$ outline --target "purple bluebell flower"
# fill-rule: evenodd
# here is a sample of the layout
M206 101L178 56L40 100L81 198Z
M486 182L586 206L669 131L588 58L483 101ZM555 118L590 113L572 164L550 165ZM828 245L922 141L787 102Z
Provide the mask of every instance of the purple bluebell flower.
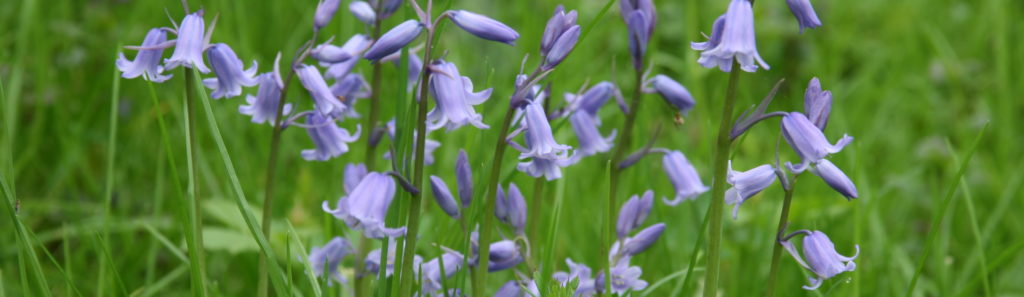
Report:
M361 126L357 126L357 130L354 135L339 126L329 117L314 112L307 115L307 130L315 146L314 149L303 150L301 154L304 159L311 161L324 161L341 155L348 152L348 143L357 141L361 133Z
M376 8L377 7L381 7L381 15L377 17L379 17L382 19L388 18L401 7L401 4L405 1L401 0L370 0L371 5Z
M256 96L251 95L247 95L246 99L247 105L239 105L239 112L243 114L252 116L252 123L262 123L267 122L273 125L276 120L278 107L281 97L281 89L283 85L279 74L276 69L272 72L264 73L258 76L256 80L259 85ZM282 116L290 114L292 110L292 104L286 103L283 107Z
M726 13L715 22L710 41L701 43L695 42L691 45L692 49L703 51L698 61L703 67L710 68L717 67L725 72L731 72L734 57L743 71L754 72L758 69L758 65L766 70L770 68L759 55L756 46L753 11L751 3L747 0L732 0Z
M563 61L574 48L579 39L581 30L579 25L574 25L560 36L545 57L545 63L542 69L552 69Z
M619 0L621 16L626 23L633 12L638 11L642 12L645 16L645 23L642 32L645 32L648 39L653 32L656 22L656 10L652 0Z
M593 116L596 116L599 110L611 97L616 92L616 87L613 83L606 81L602 81L589 88L588 90L581 95L578 95L570 93L565 93L565 99L570 107L570 110L575 111L577 110L585 112Z
M814 77L809 83L805 92L804 111L810 121L823 132L827 125L829 118L832 102L832 96L831 91L823 90L818 78Z
M607 151L613 147L613 141L616 136L616 130L613 129L607 137L601 135L601 133L598 129L600 123L594 119L594 115L584 112L577 112L570 116L570 122L579 142L577 150L577 159L588 156Z
M794 16L797 19L801 34L804 30L804 29L820 27L822 24L809 0L786 0L786 2Z
M640 279L643 270L637 266L629 266L628 261L619 261L611 270L612 279L611 286L612 293L619 295L624 294L630 291L639 291L645 289L649 284L645 281ZM595 279L595 289L598 291L603 291L605 284L605 278L604 271L600 271Z
M567 32L574 26L576 26L577 16L576 10L572 10L567 13L562 5L557 5L552 17L548 20L542 37L541 46L541 56L547 56L549 52L555 45L557 40Z
M331 93L343 103L346 107L342 113L333 115L338 118L348 117L353 118L358 118L359 114L355 110L354 105L358 99L368 98L371 92L369 84L365 80L362 75L353 73L345 76L331 86Z
M699 175L694 167L680 151L669 151L663 158L663 167L670 180L674 186L676 191L676 196L671 200L663 198L665 204L672 206L676 205L685 200L691 200L710 189L702 183Z
M858 197L857 189L853 182L837 167L827 159L823 159L810 168L811 172L820 177L830 186L848 199L853 199Z
M725 202L734 206L732 215L735 220L738 216L738 212L741 205L748 199L762 191L774 183L777 178L775 170L771 165L765 164L743 172L732 170L731 159L728 164L729 168L727 178L727 182L733 186L725 192Z
M321 0L318 4L314 16L314 28L318 30L326 26L331 20L334 16L340 5L341 0Z
M642 230L635 235L626 239L621 252L623 256L631 257L648 249L654 242L658 240L664 231L665 227L665 223L658 223Z
M401 49L417 38L423 29L423 25L419 22L415 20L407 20L382 35L364 54L364 58L368 60L375 61L385 57Z
M335 97L323 78L321 74L316 67L309 65L299 65L295 70L300 82L314 100L315 106L318 112L324 115L339 114L345 111L346 107L342 101Z
M526 105L524 112L525 116L521 120L521 129L525 130L524 141L525 147L510 141L510 145L521 152L519 160L529 159L518 164L517 169L524 172L533 177L543 176L548 180L553 180L561 177L561 168L573 164L572 156L569 155L571 147L557 143L552 134L551 128L541 102L535 100Z
M523 261L523 258L519 251L518 247L514 241L510 240L501 240L490 244L488 268L488 272L495 272L505 270L514 267Z
M496 199L495 214L498 219L503 222L514 228L518 234L524 233L527 217L527 211L525 199L520 190L515 183L510 183L507 195L499 184Z
M829 155L839 152L844 147L854 139L846 134L834 144L830 144L822 131L803 114L798 112L792 112L785 115L782 120L782 131L785 139L801 158L803 161L795 166L789 163L786 164L789 169L795 173L799 173L807 169L810 165L815 164L822 160Z
M643 66L643 60L650 37L652 36L656 21L656 10L651 0L620 0L620 11L627 25L629 40L629 49L635 69L641 69Z
M362 163L350 163L346 165L344 172L344 187L347 194L351 194L356 188L359 184L362 179L368 174L367 167Z
M455 64L443 60L439 60L432 65L434 72L429 79L430 90L436 102L436 106L428 115L428 129L435 130L445 126L449 132L466 124L470 124L481 129L486 129L490 127L482 122L482 116L473 109L474 105L481 104L489 98L492 92L491 87L475 94L473 90L473 82L467 77L461 76Z
M649 214L653 207L653 202L654 192L650 190L644 192L642 197L634 194L630 199L625 202L619 212L616 230L619 239L623 239L633 230L637 228L642 224Z
M168 74L163 74L164 67L160 65L163 48L155 48L151 49L140 49L133 62L129 60L121 52L116 62L116 66L122 73L123 78L130 79L141 76L145 79L154 82L164 82L172 77ZM166 42L167 39L165 30L161 28L154 28L149 31L140 47L155 47Z
M463 10L453 10L447 12L451 20L459 27L465 31L483 39L505 43L510 45L514 45L514 41L520 36L515 30L500 22L486 16Z
M244 65L234 52L228 45L222 43L212 44L206 52L216 77L204 79L202 82L208 88L212 89L211 97L215 99L227 97L234 97L241 94L243 86L248 87L256 85L257 81L255 78L257 71L257 64L254 60L250 69L243 69Z
M648 82L653 86L653 91L658 93L665 101L674 106L679 110L679 112L685 115L689 110L693 108L696 102L687 89L681 84L667 76L658 74Z
M592 269L583 264L575 262L570 258L566 258L566 262L569 267L569 272L560 271L553 274L552 276L560 285L564 287L570 284L574 279L578 281L574 296L591 296L597 292L595 285L595 281L592 277Z
M356 34L351 37L341 46L336 46L329 43L319 44L310 51L310 56L322 63L333 63L352 62L349 64L354 64L362 53L368 49L373 42L366 35L360 34ZM348 74L348 71L343 72Z
M352 14L358 19L362 22L367 25L373 25L376 20L376 13L373 7L368 3L364 1L352 1L349 5L349 9Z
M346 281L340 272L339 267L343 258L354 251L348 241L340 237L335 237L322 247L313 246L308 258L309 262L314 274L319 277L324 275L325 269L329 276L328 283L330 286L334 282L343 283Z
M807 290L815 290L827 279L846 271L854 271L856 267L854 261L859 254L859 246L855 245L855 254L850 257L843 256L836 251L833 243L826 234L820 231L802 231L805 235L802 248L806 263L801 257L794 244L788 240L780 242L799 264L805 268L813 272L818 278L809 278L810 284L802 287Z
M523 282L514 280L510 280L503 285L495 294L494 297L539 297L541 295L535 281L531 280Z
M449 278L455 274L462 266L464 255L455 251L447 251L441 256L422 264L420 267L422 283L422 293L427 294L431 294L442 289L441 283L444 279ZM445 275L441 276L441 262L443 262Z
M395 182L391 177L379 172L369 172L347 196L342 197L338 200L336 209L331 209L327 200L322 203L323 210L344 221L352 229L362 230L367 238L397 237L405 235L406 228L387 228L384 221L395 193Z
M380 272L381 262L380 264L382 249L378 248L369 252L364 260L365 270L370 273L377 274ZM397 242L395 238L389 236L388 241L388 254L386 259L385 272L385 277L391 277L394 271L395 261L397 250ZM413 264L414 267L419 267L423 260L421 256L417 255L414 255Z
M411 51L407 51L408 55L407 84L407 92L411 92L417 84L420 78L420 73L423 67L423 62L421 58L420 58L410 50Z
M473 193L473 189L472 170L466 152L460 148L455 167L456 177L459 197L460 197L462 207L468 207L472 201Z
M434 175L430 175L430 184L433 195L440 208L451 217L458 219L460 216L460 208L445 182L439 177Z
M177 39L175 43L175 48L170 58L166 59L164 63L165 70L170 70L180 66L191 68L193 67L202 73L207 73L210 71L204 63L202 54L206 47L206 32L204 31L205 25L202 15L204 11L198 11L193 13L186 15L177 31Z

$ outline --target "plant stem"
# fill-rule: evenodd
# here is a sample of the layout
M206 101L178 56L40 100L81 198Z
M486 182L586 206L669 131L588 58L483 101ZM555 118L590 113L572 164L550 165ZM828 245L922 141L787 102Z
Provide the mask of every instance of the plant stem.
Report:
M481 215L483 216L483 223L479 231L479 255L489 255L490 245L490 239L493 227L495 203L500 172L501 172L503 155L507 147L506 139L508 135L508 131L515 113L515 108L510 107L506 113L499 131L499 137L498 137L492 162L490 177L487 188L488 192ZM477 257L480 259L476 269L473 272L472 286L473 296L484 296L489 257Z
M530 250L534 253L540 252L537 245L540 241L536 239L540 239L538 232L542 216L540 214L540 205L545 201L544 188L546 180L543 178L535 178L534 180L533 197L532 202L529 207L528 217L533 217L533 220L526 220L529 224L529 237L531 245Z
M375 171L376 149L377 144L372 141L373 135L377 126L380 93L381 77L381 67L382 63L374 63L372 72L371 83L370 108L367 117L366 125L370 132L367 137L365 157L365 165L368 171ZM363 297L366 283L365 278L365 269L364 265L357 265L363 262L369 249L370 239L364 237L360 237L356 253L356 280L354 286L354 297ZM373 40L377 40L380 36L381 18L375 18L372 30L372 36ZM379 7L377 13L379 14Z
M192 273L192 279L193 295L200 296L206 296L206 290L205 286L206 274L203 268L205 262L202 226L202 218L200 214L201 204L201 198L198 188L198 167L196 163L196 159L194 155L196 151L195 128L196 122L195 107L196 101L194 92L195 86L193 79L193 72L189 69L184 69L186 103L188 143L186 149L188 164L189 175L190 179L188 183L188 192L192 199L192 204L189 210L189 215L193 238L191 240L194 246L190 246L190 253L191 265L200 266L198 275Z
M780 216L775 239L773 243L773 251L768 281L766 291L764 297L770 297L774 296L775 285L782 254L782 246L779 242L778 235L781 235L788 224L788 219L791 202L794 191L795 177L787 190L785 190L785 196Z
M717 297L720 262L719 262L721 241L722 215L726 183L726 167L731 144L730 134L737 87L740 71L738 63L734 61L730 74L724 103L723 107L715 150L712 187L712 192L710 208L709 233L707 267L704 289L704 297Z

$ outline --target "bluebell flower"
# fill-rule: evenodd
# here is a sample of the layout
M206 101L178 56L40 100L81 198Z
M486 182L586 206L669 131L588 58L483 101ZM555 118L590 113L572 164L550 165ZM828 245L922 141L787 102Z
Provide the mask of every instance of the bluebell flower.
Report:
M462 266L464 258L462 254L455 251L447 251L442 256L433 259L421 265L419 270L421 274L420 279L422 279L422 294L431 294L442 289L441 282L445 279L452 277ZM441 262L443 261L445 275L441 276Z
M510 280L503 285L495 294L494 297L539 297L541 295L535 281L531 280L523 281Z
M855 270L856 264L853 262L859 254L859 246L855 245L855 254L850 257L843 256L836 251L833 243L826 234L820 231L802 231L805 235L802 246L803 252L806 262L801 258L799 253L793 243L787 240L780 242L799 264L812 272L818 277L809 279L810 284L802 287L807 290L815 290L822 284L824 280L831 278L843 272Z
M811 172L820 177L830 186L849 200L858 197L857 189L853 182L837 167L827 159L823 159L810 169Z
M633 230L637 228L642 224L649 214L653 207L653 199L654 195L653 191L649 190L644 192L642 197L634 194L630 199L625 202L619 212L616 228L618 238L623 240Z
M350 163L346 164L344 172L344 188L347 194L351 194L356 188L359 184L362 179L368 174L367 167L362 163Z
M151 49L140 49L133 62L129 60L121 52L116 62L116 66L122 73L123 78L130 79L141 76L146 80L159 83L170 79L171 75L167 75L163 74L164 67L160 65L161 59L164 49L162 48L155 48ZM149 31L140 47L154 47L159 45L165 43L167 39L165 30L161 28L154 28Z
M340 5L341 0L321 0L318 4L314 16L314 28L318 30L326 26L331 20L335 14Z
M380 264L382 249L378 248L369 252L364 261L365 272L366 271L373 274L378 274L382 265ZM397 251L397 244L395 238L389 236L388 241L388 254L386 259L385 272L385 277L391 277L394 271L395 262ZM421 256L417 255L414 255L413 264L414 267L419 267L423 260Z
M252 123L262 123L267 122L273 125L276 120L277 111L281 98L281 89L283 84L276 69L272 72L264 73L258 76L256 80L259 85L256 96L251 95L247 95L246 99L247 105L239 105L239 112L243 114L252 116ZM292 104L286 103L283 107L282 116L290 114L292 110Z
M423 28L422 24L415 20L407 20L382 35L364 54L364 58L368 60L375 61L396 52L410 43L418 37Z
M658 93L664 100L678 109L680 113L685 115L689 110L693 108L696 102L687 89L681 84L667 76L658 74L648 82L653 86L653 91Z
M809 83L805 92L804 103L804 113L812 123L821 130L823 131L827 125L829 118L832 102L832 96L831 91L823 90L818 78L814 77Z
M358 61L358 57L365 51L366 51L373 42L366 35L360 34L356 34L351 37L341 46L336 46L329 43L319 44L310 51L310 56L322 63L330 64L335 63L349 62L353 64Z
M381 7L381 15L377 17L379 17L382 19L388 18L401 7L401 4L405 1L401 0L370 0L371 4L375 7Z
M809 0L786 0L786 2L794 16L797 19L801 34L805 30L803 29L820 27L822 24Z
M640 279L643 270L637 266L630 266L628 261L621 261L611 268L611 290L613 294L621 295L631 291L639 291L645 289L649 284L645 281ZM605 286L605 278L604 271L600 271L595 279L595 289L598 291L603 291Z
M388 228L384 225L387 213L395 193L395 183L393 179L385 174L376 172L369 172L347 196L342 197L338 200L336 209L331 209L328 202L324 201L322 205L323 210L344 221L352 229L362 230L367 238L399 237L404 235L407 228Z
M472 170L466 152L460 148L455 167L456 177L459 197L461 201L462 207L468 207L472 201L473 193L473 189Z
M839 152L844 147L854 139L846 134L834 144L829 143L822 131L803 114L798 112L792 112L785 115L782 120L782 132L785 139L801 158L802 162L796 165L786 164L789 169L795 173L799 173L805 170L811 165L815 164L822 160L829 155Z
M698 61L703 67L710 68L717 67L726 73L731 71L734 57L742 70L748 72L754 72L758 69L758 65L766 70L770 68L759 55L756 46L753 11L751 3L747 0L732 0L726 13L715 22L710 40L702 43L694 42L691 47L696 50L703 51Z
M300 82L313 99L316 109L319 113L324 115L339 114L345 111L346 107L342 101L335 97L323 78L320 72L314 66L308 65L301 65L296 67L295 72L298 77Z
M521 129L525 130L524 137L525 147L510 141L510 145L521 152L519 159L529 159L518 164L517 169L524 172L533 177L543 176L548 180L553 180L561 177L561 168L572 164L570 153L571 147L557 143L552 134L551 128L541 102L533 101L525 107L524 116L521 122Z
M164 63L165 70L170 70L180 66L191 68L195 67L200 73L207 73L210 71L204 63L202 54L206 47L206 32L204 31L205 25L202 15L203 11L198 11L193 13L186 15L177 31L177 39L175 43L175 48L170 58L166 59Z
M341 155L349 151L348 143L357 141L361 133L361 126L357 126L357 130L354 135L339 126L329 117L314 112L307 115L307 130L315 146L314 149L303 150L301 154L304 159L311 161L324 161Z
M581 30L579 25L574 25L558 38L551 49L545 57L545 63L542 68L546 70L552 69L563 61L574 48L579 39Z
M731 159L728 164L729 168L727 178L727 182L733 186L725 192L725 202L734 206L732 215L735 220L738 216L738 212L740 207L746 200L767 188L774 183L777 178L775 170L771 165L765 164L743 172L732 170Z
M459 27L465 31L483 39L505 43L510 45L514 45L514 41L520 36L515 30L500 22L486 16L463 10L453 10L447 12L451 20Z
M319 277L324 275L325 269L329 276L328 285L333 284L333 282L344 283L345 279L341 274L339 268L342 259L354 251L348 241L340 237L335 237L322 247L313 246L308 258L309 262L314 274Z
M505 270L514 267L523 261L523 258L519 251L518 247L514 241L510 240L501 240L490 244L488 268L488 272L495 272ZM476 263L474 258L474 263Z
M632 13L638 11L643 13L645 17L645 23L641 32L644 32L648 39L653 33L653 31L656 24L656 9L652 0L619 0L621 17L628 23L629 18Z
M339 114L334 114L334 117L339 119L345 117L358 118L359 114L355 110L354 105L358 99L368 98L371 94L370 86L360 74L349 74L340 79L330 87L332 94L347 107Z
M433 195L440 208L451 217L457 219L460 217L460 208L445 182L439 177L431 174L430 179L430 184Z
M626 239L625 240L621 252L622 256L631 257L648 249L654 242L658 240L664 231L665 227L665 223L657 223L659 224L652 225L642 230L635 235Z
M579 145L576 150L577 154L576 160L583 157L588 156L607 151L613 147L613 141L616 135L616 130L613 129L607 137L603 136L598 129L600 122L594 119L594 115L584 112L577 112L570 116L570 122L579 142Z
M606 81L602 81L589 88L588 90L581 95L578 95L570 93L565 93L565 100L569 106L571 111L582 111L596 117L598 111L611 97L616 92L616 87L613 83Z
M482 122L482 116L473 109L474 105L481 104L489 98L492 92L490 88L474 94L472 81L467 77L461 76L456 65L450 62L440 60L431 66L435 69L429 80L430 91L436 102L436 106L428 115L428 129L435 130L445 126L449 132L466 124L470 124L481 129L486 129L490 127Z
M651 0L620 0L620 11L627 25L627 29L629 38L629 49L635 69L641 69L643 66L643 60L650 37L652 36L656 21L656 10Z
M541 56L547 56L549 51L553 48L557 40L567 32L574 26L576 26L577 16L577 12L573 10L566 13L564 7L561 5L557 5L553 15L548 21L542 36L541 47Z
M525 228L527 217L527 211L525 199L520 190L515 183L510 183L507 195L499 184L496 197L495 216L501 221L507 224L516 230L517 234L523 234Z
M573 280L577 280L577 287L575 290L574 296L593 296L598 291L595 287L595 281L592 277L592 272L591 268L583 264L575 262L570 258L566 258L566 262L569 267L569 272L560 271L553 274L552 277L563 287L569 285Z
M257 62L253 61L252 66L248 69L243 69L244 65L234 52L228 45L222 43L212 44L206 52L216 77L204 79L202 82L208 88L212 89L211 97L215 99L227 97L234 97L241 94L243 86L248 87L256 85Z
M376 20L376 13L373 7L368 3L364 1L352 1L349 5L349 10L356 18L362 22L367 25L373 25Z
M694 167L680 151L669 151L663 158L663 167L670 180L674 186L676 191L676 196L671 200L663 198L664 203L671 206L676 205L685 200L691 200L710 189L702 183L699 175Z

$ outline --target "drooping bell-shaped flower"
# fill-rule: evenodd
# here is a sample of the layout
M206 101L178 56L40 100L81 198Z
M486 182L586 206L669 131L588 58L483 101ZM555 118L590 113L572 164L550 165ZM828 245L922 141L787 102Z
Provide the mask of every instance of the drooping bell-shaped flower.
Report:
M576 150L577 154L577 159L588 156L607 151L613 147L613 141L616 136L616 130L612 130L608 137L604 137L598 129L600 123L594 119L594 116L586 112L575 112L570 117L570 122L579 142L579 145Z
M243 69L244 65L234 52L228 45L222 43L212 44L206 52L214 73L217 77L204 79L202 82L208 88L212 89L211 97L215 99L227 97L234 97L241 94L243 86L248 87L256 85L257 81L255 78L257 71L257 64L254 60L250 69Z
M344 186L346 193L351 194L356 188L359 184L362 179L368 174L367 167L362 163L350 163L346 165L344 172Z
M553 180L561 177L561 168L572 164L570 153L571 147L557 143L552 134L551 128L541 102L533 101L525 106L525 115L521 123L521 128L525 130L524 137L525 147L510 141L511 146L520 151L520 160L529 159L518 164L517 169L524 172L533 177L543 176L548 180Z
M312 269L315 276L319 277L325 275L325 269L328 276L329 274L328 284L331 285L335 282L342 283L346 281L340 272L340 267L341 261L344 257L353 252L352 246L343 237L335 237L322 247L313 246L308 257L309 264Z
M463 10L453 10L447 12L451 20L459 27L465 31L483 39L505 43L510 45L514 45L514 41L520 36L515 30L500 22L483 15Z
M261 74L256 79L259 87L256 96L251 95L247 95L246 99L247 105L239 105L239 112L243 114L252 116L252 123L262 123L267 122L273 125L277 118L277 112L281 97L281 88L283 84L278 72L276 71ZM292 110L292 106L289 102L283 106L282 117L290 114Z
M501 240L490 244L488 268L488 272L495 272L505 270L514 267L523 261L523 258L519 251L518 247L514 241L510 240Z
M665 204L672 206L676 205L685 200L691 200L710 189L702 183L699 175L694 167L680 151L669 151L663 158L663 168L676 190L676 196L671 200L663 198Z
M339 114L345 111L346 107L338 98L334 96L321 74L316 67L309 65L299 65L295 70L300 82L314 100L314 104L316 109L319 113L324 115Z
M848 199L853 199L858 197L857 189L853 182L837 167L827 159L823 159L810 168L811 172L820 177L830 186Z
M495 214L498 219L515 229L518 234L524 233L527 217L527 211L525 199L520 190L515 183L510 183L507 195L499 184L496 199Z
M442 289L441 281L451 277L461 269L464 257L462 254L455 251L447 251L441 256L422 264L419 268L421 272L420 278L422 279L422 294L432 294ZM443 261L444 276L442 276L441 266Z
M810 29L820 27L822 24L809 0L786 0L786 2L794 16L797 19L801 34L805 29Z
M461 202L461 206L465 208L469 206L472 200L474 187L473 187L472 170L466 152L460 148L455 167L458 192Z
M417 38L423 29L423 25L419 22L415 20L407 20L382 35L364 54L364 58L368 60L375 61L385 57L399 50L407 45Z
M120 52L116 64L118 70L122 72L122 78L130 79L141 76L145 79L157 83L165 81L172 77L168 74L163 74L164 67L160 65L164 48L154 48L152 49L140 49L135 57L134 61L129 60ZM156 47L161 44L166 42L167 39L165 30L161 28L154 28L149 30L140 47Z
M738 212L740 207L746 200L767 188L774 183L777 178L775 170L771 165L765 164L743 172L733 170L731 164L731 159L728 164L729 168L727 177L727 181L732 187L727 190L725 194L725 202L734 206L732 215L735 220L738 216Z
M725 72L731 72L734 57L743 71L754 72L758 69L758 65L766 70L770 68L759 55L756 46L753 10L749 0L732 0L725 14L715 21L710 41L701 43L693 42L691 48L702 51L701 56L698 61L703 67L710 68L717 67Z
M310 52L311 57L323 63L339 63L349 61L354 65L358 58L373 42L366 35L360 34L355 34L340 47L329 43L320 44L313 48Z
M534 280L522 281L510 280L500 287L493 297L534 297L541 296L539 289Z
M659 224L652 225L642 230L635 235L626 239L621 252L622 256L632 257L650 248L650 246L660 238L665 229L665 223L657 223Z
M384 225L388 209L394 197L395 191L395 183L391 176L377 172L369 172L348 195L340 198L337 203L337 208L331 209L328 202L324 201L322 205L323 210L344 221L352 229L362 230L367 238L399 237L405 235L406 227L396 228L388 228Z
M357 141L361 133L361 126L357 126L357 130L354 135L339 126L329 117L313 112L307 116L307 130L315 146L315 149L308 149L301 152L302 157L309 161L324 161L341 155L349 151L348 143Z
M376 20L376 13L373 8L370 4L364 1L352 1L349 5L349 9L352 14L360 21L367 25L373 25Z
M365 270L370 273L377 274L380 272L381 264L382 249L376 249L369 252L364 260ZM385 273L386 277L391 277L394 271L395 262L397 251L397 242L395 238L389 236L388 241L388 253L384 267L385 267ZM413 263L413 267L420 267L420 265L423 261L422 257L418 255L414 255Z
M855 254L850 257L843 256L837 252L833 243L826 234L820 231L804 231L805 236L803 240L803 255L807 262L802 259L794 244L789 240L780 242L799 264L805 268L813 272L818 278L809 278L810 284L802 287L807 290L815 290L827 279L846 271L854 271L856 267L854 261L859 254L859 246L855 245Z
M357 100L369 97L371 93L370 86L365 80L361 74L353 73L343 77L330 87L332 94L346 106L343 112L339 114L335 112L334 117L339 119L345 117L358 118L359 116L354 107Z
M621 295L631 291L639 291L644 289L649 285L646 281L639 279L642 274L642 269L637 266L630 266L628 261L621 261L611 268L611 273L612 277L611 288L613 294ZM595 279L595 289L598 291L603 291L605 286L605 278L604 271L600 271Z
M206 47L206 39L205 24L202 15L203 11L199 11L186 15L177 31L177 38L175 44L175 48L170 58L166 59L164 63L165 70L170 70L180 66L191 68L193 67L202 73L207 73L210 71L203 62L203 52Z
M341 0L321 0L318 4L314 16L314 28L318 30L324 27L329 23L336 13L340 5Z
M658 93L665 101L674 106L679 110L679 112L685 115L689 110L693 108L696 102L688 90L681 84L667 76L658 74L650 82L653 91Z
M441 209L451 217L457 219L460 217L460 207L451 193L447 185L440 177L431 174L430 179L430 184L433 196Z
M827 90L823 90L818 78L814 77L809 83L805 92L804 105L804 112L809 120L817 127L823 131L827 125L829 118L832 102L832 96L831 92Z
M482 116L473 109L474 105L481 104L489 98L492 92L491 87L480 92L473 93L473 82L467 77L461 76L455 64L441 60L430 66L435 70L429 80L429 88L436 102L436 106L428 115L428 129L435 130L445 126L449 132L466 124L470 124L481 129L486 129L490 127L482 122Z
M634 195L624 203L619 213L616 228L618 238L623 240L633 230L637 228L642 224L649 214L653 207L653 202L654 192L648 189L642 196Z
M846 134L834 144L829 143L822 131L803 114L798 112L792 112L785 115L782 120L782 133L785 139L801 158L802 162L796 165L786 164L789 169L795 173L803 172L809 166L817 163L829 155L839 152L844 147L854 139Z
M567 258L566 263L569 268L569 272L560 271L553 274L552 276L560 285L564 287L570 284L573 280L577 280L577 287L575 290L574 296L591 296L596 292L595 281L592 277L592 272L591 268L581 263L574 262L571 258Z
M581 95L578 95L570 93L565 93L565 99L570 108L571 111L582 111L596 117L598 111L611 97L616 92L616 86L612 83L605 80L594 85Z
M577 16L577 12L574 10L566 12L562 5L557 5L553 15L548 21L542 36L541 47L541 55L546 57L556 43L556 41L574 26L576 26Z

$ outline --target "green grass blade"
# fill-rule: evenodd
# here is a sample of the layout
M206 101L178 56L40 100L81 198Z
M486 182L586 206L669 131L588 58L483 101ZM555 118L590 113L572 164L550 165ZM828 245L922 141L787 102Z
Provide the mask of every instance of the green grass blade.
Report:
M15 196L8 182L8 176L2 176L0 179L0 187L3 191L5 199L4 203L2 203L16 230L19 248L19 262L21 263L23 286L25 291L30 290L28 282L29 272L34 280L40 295L46 297L51 296L50 287L42 270L38 257L35 253L34 248L28 236L28 230L22 223L15 210L14 206L16 202Z
M163 289L168 287L172 282L176 280L180 277L186 272L186 266L179 266L165 275L161 278L155 282L142 288L141 287L142 291L135 296L140 297L145 297L152 296L162 291Z
M107 241L103 236L99 234L95 234L94 240L94 244L98 246L96 248L102 253L103 259L102 263L107 263L113 273L114 278L115 282L118 286L121 292L121 296L127 296L129 295L123 280L115 262L114 261L111 255ZM100 279L99 281L102 282L106 280Z
M306 249L301 240L294 240L295 244L297 244L300 251L301 262L303 266L307 279L310 285L313 290L315 297L321 297L322 295L316 276L313 274L313 270L309 262L308 257L305 253ZM286 221L286 225L288 226L288 233L296 238L300 238L292 225L289 221ZM291 255L287 255L290 260Z
M175 245L166 237L163 235L150 224L147 223L143 225L144 229L148 231L152 236L166 248L167 248L169 252L177 258L184 262L185 264L189 264L189 258Z
M981 272L980 276L982 280L984 296L988 297L992 295L992 288L989 279L989 273L987 259L985 251L985 242L980 229L973 199L969 185L966 181L961 178L961 183L963 183L963 188L964 200L968 214L972 234L975 238L977 254L981 265ZM950 152L955 151L951 143L947 142L947 146ZM959 162L958 158L955 154L951 154L955 162Z

